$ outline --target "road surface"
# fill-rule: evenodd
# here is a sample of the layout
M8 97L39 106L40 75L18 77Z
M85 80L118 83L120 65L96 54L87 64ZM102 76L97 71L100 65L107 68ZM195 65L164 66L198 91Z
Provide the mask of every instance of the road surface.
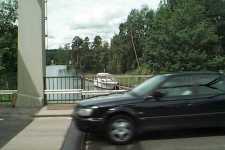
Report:
M21 131L28 125L32 122L33 119L30 117L25 117L5 116L1 116L0 114L0 149L7 143L15 136Z
M141 150L224 150L225 148L225 134L223 129L196 129L192 130L185 130L153 132L145 133L146 134L139 136L139 140L133 141L135 142L129 145L118 146L109 144L103 137L99 137L91 135L89 136L89 140L87 141L86 150Z

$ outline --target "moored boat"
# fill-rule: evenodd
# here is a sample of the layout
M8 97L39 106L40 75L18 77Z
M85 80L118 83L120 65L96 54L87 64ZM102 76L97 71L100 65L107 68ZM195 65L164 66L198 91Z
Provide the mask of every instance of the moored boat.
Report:
M115 80L111 74L107 73L98 73L95 78L94 81L94 85L97 87L105 89L114 90L118 90L119 88L118 83L119 82Z

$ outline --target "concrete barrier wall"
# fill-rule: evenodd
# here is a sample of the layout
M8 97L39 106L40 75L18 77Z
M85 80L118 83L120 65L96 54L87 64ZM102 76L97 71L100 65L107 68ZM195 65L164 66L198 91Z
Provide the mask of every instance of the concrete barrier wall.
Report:
M45 64L44 60L45 41L44 16L44 0L19 0L18 3L19 26L18 37L18 95L17 106L32 107L42 106L43 102L43 77L45 70Z

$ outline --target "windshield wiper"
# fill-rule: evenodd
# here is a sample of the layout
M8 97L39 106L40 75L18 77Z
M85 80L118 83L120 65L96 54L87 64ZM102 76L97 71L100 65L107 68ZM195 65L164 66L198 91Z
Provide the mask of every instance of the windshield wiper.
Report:
M218 82L221 78L222 77L219 77L210 82L204 85L209 86L210 86Z
M223 92L225 92L225 91L213 86L211 85L213 85L220 81L221 79L221 77L219 77L210 82L204 85L201 86L206 86L213 89Z

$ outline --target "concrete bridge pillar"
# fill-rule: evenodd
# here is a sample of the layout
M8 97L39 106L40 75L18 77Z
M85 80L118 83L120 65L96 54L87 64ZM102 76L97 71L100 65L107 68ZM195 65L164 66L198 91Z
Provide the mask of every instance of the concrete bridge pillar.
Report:
M45 0L18 0L18 13L19 17L18 24L19 22L18 37L18 95L17 99L16 106L21 107L39 107L43 105L43 98L44 84L43 77L45 74Z

